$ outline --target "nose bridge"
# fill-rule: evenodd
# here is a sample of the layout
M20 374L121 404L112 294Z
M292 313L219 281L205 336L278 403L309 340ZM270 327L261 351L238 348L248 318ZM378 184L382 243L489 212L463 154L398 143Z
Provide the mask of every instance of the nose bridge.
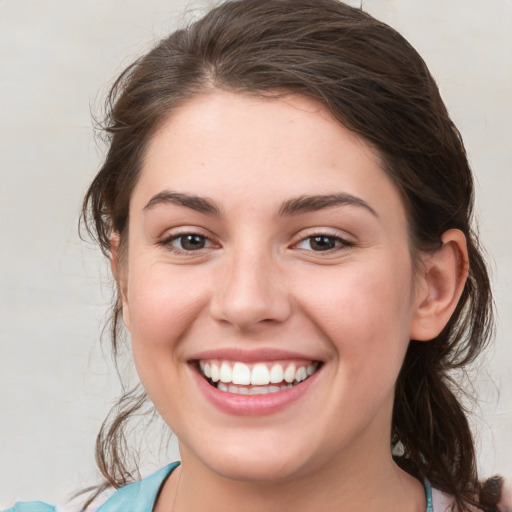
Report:
M240 328L247 329L266 321L284 321L290 313L290 304L283 276L279 269L279 262L270 249L260 244L252 243L250 240L233 249L223 263L224 267L217 277L216 291L212 300L212 315L219 320L226 321Z

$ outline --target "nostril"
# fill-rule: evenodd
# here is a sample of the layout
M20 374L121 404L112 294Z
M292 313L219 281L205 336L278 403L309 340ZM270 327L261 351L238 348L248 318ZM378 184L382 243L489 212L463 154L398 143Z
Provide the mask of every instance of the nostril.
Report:
M259 293L255 290L251 291L247 291L236 294L232 293L223 297L217 297L212 300L210 311L212 317L217 320L222 322L231 324L241 329L250 329L256 326L265 325L269 325L285 321L291 315L291 306L287 297L278 294L270 295Z

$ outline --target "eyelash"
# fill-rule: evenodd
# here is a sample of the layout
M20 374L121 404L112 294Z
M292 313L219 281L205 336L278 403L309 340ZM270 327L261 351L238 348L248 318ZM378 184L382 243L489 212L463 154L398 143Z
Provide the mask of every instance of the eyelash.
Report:
M304 250L308 252L321 253L331 253L335 252L339 250L349 249L355 245L355 243L345 239L341 237L337 234L327 232L313 233L306 236L302 238L293 246L299 250ZM299 244L309 241L310 248L313 240L319 241L319 239L328 239L329 241L334 243L334 247L330 247L321 250L305 249L300 248Z
M195 232L185 232L181 233L174 233L157 243L158 244L177 254L189 254L194 253L201 254L203 251L215 246L214 242L208 237L202 234ZM325 232L321 233L313 233L302 238L296 243L292 247L299 250L316 253L330 253L353 247L354 243L343 238L336 234ZM199 239L203 242L203 246L196 249L189 249L183 248L183 243L186 237L195 237ZM312 243L315 239L317 243L326 243L334 246L323 249L317 250L312 249ZM309 241L309 249L298 247L303 243ZM172 242L181 240L181 248L175 247Z
M201 247L198 249L187 249L183 248L183 240L187 237L194 237L201 238L205 244L210 243L212 247L215 245L210 238L202 234L195 232L184 232L180 233L175 233L158 242L158 244L164 247L172 252L179 254L184 254L197 253L201 254L204 249L208 249L211 247ZM173 245L173 242L182 239L182 248L178 248Z

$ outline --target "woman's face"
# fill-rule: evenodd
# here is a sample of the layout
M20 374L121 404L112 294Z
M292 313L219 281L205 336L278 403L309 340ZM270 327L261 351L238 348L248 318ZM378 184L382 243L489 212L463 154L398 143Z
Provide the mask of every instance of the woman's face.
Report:
M176 110L153 137L131 200L128 249L120 270L125 321L131 333L134 355L139 375L153 402L179 439L183 461L192 460L204 470L240 480L271 480L290 478L381 451L388 453L394 385L407 348L418 302L407 234L407 219L399 192L380 166L376 153L354 134L338 124L322 106L307 98L259 99L217 91L194 99Z

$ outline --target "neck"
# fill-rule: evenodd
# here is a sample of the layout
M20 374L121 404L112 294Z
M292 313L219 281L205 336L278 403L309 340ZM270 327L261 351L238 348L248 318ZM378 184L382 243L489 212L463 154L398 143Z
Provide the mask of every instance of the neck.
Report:
M324 512L354 512L363 510L385 512L424 512L426 507L424 490L421 483L397 467L392 460L388 445L386 450L354 450L358 456L354 459L346 452L337 457L332 457L329 463L317 469L312 462L310 471L281 481L263 482L246 482L224 477L211 470L182 447L182 464L164 488L155 511L180 512L191 510L207 510L211 512L227 512L243 510L247 512L307 512L320 509Z

